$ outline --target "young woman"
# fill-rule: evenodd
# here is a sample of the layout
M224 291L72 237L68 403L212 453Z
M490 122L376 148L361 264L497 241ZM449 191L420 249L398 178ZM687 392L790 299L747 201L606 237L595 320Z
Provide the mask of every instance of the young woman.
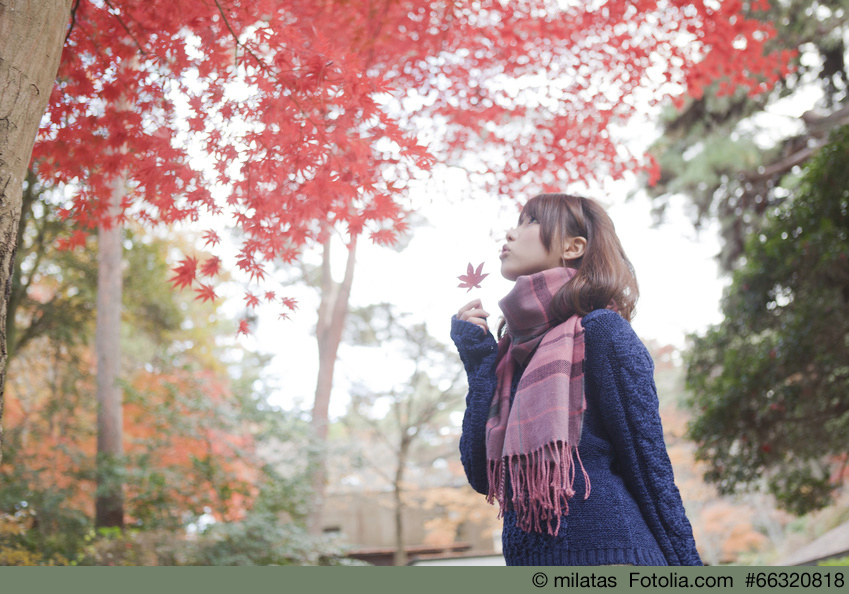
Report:
M635 275L606 212L593 200L562 194L543 194L530 199L522 211L517 228L508 231L501 255L501 274L517 284L499 304L504 316L497 344L487 325L488 314L477 299L463 307L452 319L451 334L467 372L469 388L460 447L462 462L470 484L491 502L497 501L504 519L503 550L507 565L701 565L664 443L650 355L630 326L638 293Z

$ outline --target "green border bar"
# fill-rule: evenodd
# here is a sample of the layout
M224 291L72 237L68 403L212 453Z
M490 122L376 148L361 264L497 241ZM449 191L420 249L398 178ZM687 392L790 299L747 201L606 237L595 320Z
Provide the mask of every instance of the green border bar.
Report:
M751 594L771 592L841 592L849 594L849 568L837 567L735 567L652 568L648 567L530 567L518 568L496 567L76 567L0 568L0 593L45 592L60 594L78 592L87 594L108 593L132 594L201 593L251 594L269 592L309 592L346 594L356 592L404 594L493 593L525 594L563 592L592 592L648 594L658 592L747 592Z

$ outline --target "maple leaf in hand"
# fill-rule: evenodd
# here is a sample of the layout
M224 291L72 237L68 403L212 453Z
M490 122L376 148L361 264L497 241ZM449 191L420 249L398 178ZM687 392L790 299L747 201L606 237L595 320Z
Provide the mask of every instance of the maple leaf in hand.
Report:
M475 270L471 263L468 263L467 274L458 276L462 283L457 286L460 288L468 288L467 292L474 288L480 288L480 282L490 273L481 274L484 263L481 263Z

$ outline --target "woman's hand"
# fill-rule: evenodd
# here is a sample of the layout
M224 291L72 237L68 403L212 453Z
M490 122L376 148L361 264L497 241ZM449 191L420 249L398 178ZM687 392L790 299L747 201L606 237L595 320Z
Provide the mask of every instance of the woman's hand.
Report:
M461 320L473 323L481 327L487 333L489 330L486 319L490 314L483 309L480 299L476 299L462 307L457 314L457 318Z

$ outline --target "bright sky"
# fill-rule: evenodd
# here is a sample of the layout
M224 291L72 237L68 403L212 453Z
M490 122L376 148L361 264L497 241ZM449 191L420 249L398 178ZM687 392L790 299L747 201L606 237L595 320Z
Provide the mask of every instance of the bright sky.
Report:
M410 243L402 251L376 246L365 240L360 242L351 300L353 307L386 301L395 304L400 311L411 313L410 322L426 322L430 333L450 346L450 317L463 305L478 297L492 315L490 327L495 328L500 314L497 303L513 286L501 277L498 257L506 229L514 226L519 215L515 205L484 197L474 198L463 174L452 170L435 189L413 193L418 212L427 219L427 224L414 229ZM679 203L668 208L668 223L652 229L649 199L640 193L626 203L629 186L623 183L601 192L583 193L607 206L623 246L636 269L641 295L633 325L639 337L684 346L686 333L700 331L721 320L718 305L722 290L714 257L719 248L715 229L706 229L698 238ZM250 343L276 356L266 373L280 387L273 401L287 408L311 409L318 366L314 329L318 299L316 291L295 285L287 293L299 299L300 307L291 320L277 320L277 312L265 311ZM331 401L331 417L344 414L349 383L355 379L366 380L375 388L407 380L410 363L381 348L357 348L341 345ZM470 262L476 265L484 261L484 272L489 272L480 289L460 290L458 277ZM338 253L334 255L334 277L340 280L344 267L345 251L338 241Z

